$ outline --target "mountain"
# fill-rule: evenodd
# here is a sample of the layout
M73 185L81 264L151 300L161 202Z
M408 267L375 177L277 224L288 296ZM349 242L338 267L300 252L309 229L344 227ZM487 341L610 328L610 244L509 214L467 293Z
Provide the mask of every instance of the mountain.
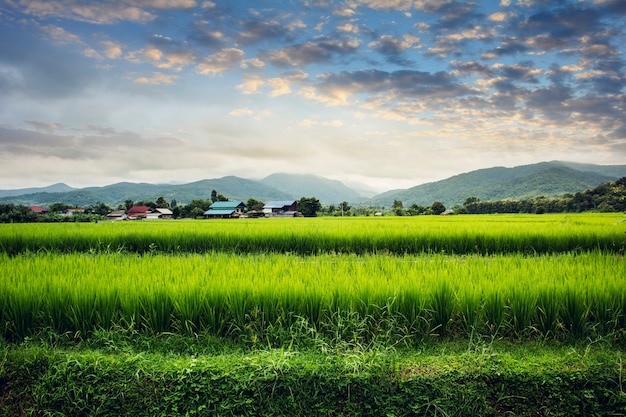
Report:
M448 208L458 204L462 205L468 197L476 197L482 200L524 199L541 196L550 197L561 197L565 194L580 192L597 186L602 183L613 181L626 175L626 165L607 166L556 161L552 161L510 168L500 167L488 168L457 175L444 180L420 185L407 189L389 191L378 195L362 204L391 207L394 200L402 201L405 207L415 204L427 206L438 200Z
M44 193L48 193L67 192L71 191L75 189L63 183L59 183L44 187L27 188L25 189L3 190L0 190L0 197L8 197L21 195L25 194Z
M195 199L209 199L213 189L232 200L240 200L245 201L249 198L254 198L261 201L274 200L287 200L292 197L288 194L256 181L232 176L228 176L217 179L207 179L182 185L135 183L123 182L101 187L90 187L64 192L38 192L0 198L0 202L30 205L47 205L58 202L79 207L84 207L102 202L112 207L116 207L127 200L140 201L154 201L161 195L169 201L176 199L178 204L186 204Z
M261 183L290 195L291 199L297 200L303 197L316 197L322 205L338 204L344 201L353 202L363 199L354 189L348 187L340 181L333 180L313 175L287 174L277 173L260 180Z
M359 192L341 182L313 175L273 174L261 180L253 180L232 176L214 179L207 179L186 184L155 184L123 182L102 187L91 187L76 189L63 184L56 184L46 187L15 190L0 190L0 203L9 203L46 206L58 202L83 208L101 202L115 208L127 200L138 201L154 201L161 195L169 201L174 199L180 204L186 204L195 199L209 200L212 189L232 200L247 201L250 197L265 202L271 200L296 200L302 197L315 197L324 205L337 204L345 200L354 206L392 207L394 200L401 201L405 207L415 204L429 206L436 201L440 201L447 207L462 205L468 197L476 197L482 200L524 199L541 196L550 197L561 197L567 193L581 192L626 176L626 165L607 166L556 161L552 161L510 168L496 167L467 172L439 181L420 185L407 189L390 190L366 200Z

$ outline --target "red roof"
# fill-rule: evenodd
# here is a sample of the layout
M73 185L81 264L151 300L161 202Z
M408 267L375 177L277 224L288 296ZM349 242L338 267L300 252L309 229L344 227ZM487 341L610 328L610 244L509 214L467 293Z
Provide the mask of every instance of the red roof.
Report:
M150 212L152 212L151 211L150 207L146 206L133 206L128 210L127 214L130 216L144 215Z
M34 212L37 213L43 214L44 213L48 213L48 210L44 208L38 206L34 206L28 206L29 209Z

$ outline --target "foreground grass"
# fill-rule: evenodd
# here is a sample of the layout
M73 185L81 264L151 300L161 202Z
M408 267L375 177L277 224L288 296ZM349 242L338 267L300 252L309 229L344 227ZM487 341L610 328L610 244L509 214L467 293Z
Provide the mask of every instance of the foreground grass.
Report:
M0 348L0 415L5 416L315 416L558 416L626 415L626 395L623 389L623 352L602 342L574 345L545 344L536 342L512 343L499 340L458 341L428 343L412 349L393 349L381 346L366 348L331 344L303 349L260 349L241 344L225 344L210 338L192 338L175 335L145 336L123 335L119 332L101 332L87 340L75 341L72 335L30 339L18 344L3 344Z

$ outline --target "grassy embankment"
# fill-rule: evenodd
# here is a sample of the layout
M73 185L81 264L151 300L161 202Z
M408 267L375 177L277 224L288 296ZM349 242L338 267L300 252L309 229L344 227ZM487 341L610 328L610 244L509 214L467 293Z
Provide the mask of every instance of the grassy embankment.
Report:
M626 406L622 383L626 268L620 252L624 230L622 215L569 215L565 216L462 216L446 218L378 219L292 219L288 221L178 222L71 225L7 225L0 233L2 280L0 284L3 342L0 360L1 410L6 415L50 414L74 415L505 415L508 411L520 415L624 415Z

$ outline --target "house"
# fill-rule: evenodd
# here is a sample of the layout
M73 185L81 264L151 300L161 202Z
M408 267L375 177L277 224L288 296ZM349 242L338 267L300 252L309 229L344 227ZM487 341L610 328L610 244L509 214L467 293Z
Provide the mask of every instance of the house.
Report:
M152 212L147 213L146 218L147 220L166 219L171 219L173 214L174 213L170 210L166 208L156 208L151 211Z
M82 214L86 211L84 209L80 208L69 208L64 211L60 213L58 213L62 216L64 216L69 217L74 215L75 214Z
M242 201L219 201L213 203L208 210L203 213L205 218L236 218L240 217L244 214L246 206Z
M107 219L112 221L123 220L127 220L127 215L124 210L116 210L107 214Z
M28 205L28 209L35 213L40 214L46 214L48 213L48 209L41 207L33 205L29 206Z
M266 203L263 207L263 212L266 217L295 217L301 215L297 210L297 205L296 201L290 200L286 201L270 201Z
M129 220L142 219L147 217L149 213L152 213L152 209L148 206L132 206L126 213Z

